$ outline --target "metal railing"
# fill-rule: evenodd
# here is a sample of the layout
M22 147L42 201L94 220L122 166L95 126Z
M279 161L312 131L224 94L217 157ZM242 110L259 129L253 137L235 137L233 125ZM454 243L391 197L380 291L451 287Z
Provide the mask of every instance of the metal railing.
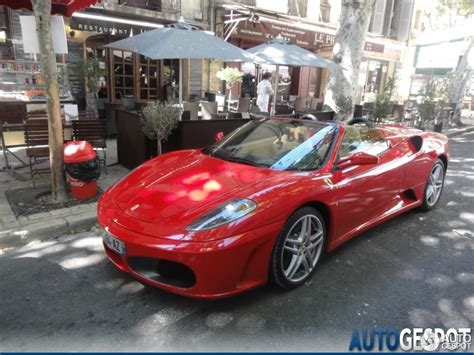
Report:
M181 0L119 0L118 3L119 5L132 7L144 9L159 12L177 13L181 12Z

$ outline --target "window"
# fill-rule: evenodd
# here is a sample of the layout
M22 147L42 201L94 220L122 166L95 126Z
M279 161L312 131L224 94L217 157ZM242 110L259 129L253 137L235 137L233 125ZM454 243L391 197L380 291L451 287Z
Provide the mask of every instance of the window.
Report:
M369 128L364 125L354 125L345 127L346 130L339 150L339 159L349 156L357 152L361 152L362 151L374 155L378 155L385 151L389 148L389 143L387 142L383 133L379 128Z
M114 93L116 99L120 99L126 97L134 97L134 82L133 59L133 54L129 52L113 50L113 64L114 86Z
M139 60L139 70L140 100L155 100L159 99L160 77L160 60L151 60L144 56L140 55Z
M163 62L163 68L162 77L163 83L165 87L166 93L165 91L164 98L169 102L175 102L177 97L178 97L179 87L178 81L179 77L179 60L175 59L164 59Z
M330 21L330 11L331 7L329 3L329 0L321 0L320 9L320 20L325 23L329 23Z

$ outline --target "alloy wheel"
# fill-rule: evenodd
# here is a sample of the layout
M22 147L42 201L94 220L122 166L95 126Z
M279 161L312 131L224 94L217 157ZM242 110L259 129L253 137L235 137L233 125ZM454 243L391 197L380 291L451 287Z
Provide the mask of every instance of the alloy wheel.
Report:
M430 173L426 193L426 202L430 207L435 205L439 199L443 187L444 177L444 172L443 168L440 164L436 164Z
M318 261L322 250L324 238L324 229L322 224L318 217L314 215L305 215L297 220L290 229L285 238L281 258L282 271L287 280L291 282L299 282L306 278L312 272Z

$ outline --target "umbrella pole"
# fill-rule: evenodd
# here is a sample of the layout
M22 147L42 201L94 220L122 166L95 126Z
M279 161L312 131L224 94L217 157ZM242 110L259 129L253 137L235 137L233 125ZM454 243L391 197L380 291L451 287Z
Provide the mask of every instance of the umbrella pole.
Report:
M179 59L179 105L182 105L183 99L183 75L182 71L183 71L182 59Z
M275 88L273 98L271 113L271 115L275 115L276 109L276 104L278 87L279 77L279 65L276 65L275 82Z

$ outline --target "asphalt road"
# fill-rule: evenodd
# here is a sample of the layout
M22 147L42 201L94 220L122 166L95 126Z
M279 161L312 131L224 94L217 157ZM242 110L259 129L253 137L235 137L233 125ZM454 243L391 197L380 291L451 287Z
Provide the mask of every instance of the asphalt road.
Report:
M452 155L444 191L438 208L430 213L410 212L368 232L348 243L323 259L311 282L293 292L283 292L270 285L231 299L209 302L186 299L144 286L117 270L104 257L99 237L90 232L7 251L0 255L0 351L74 350L149 351L213 350L242 351L258 350L277 351L346 351L354 328L378 326L392 327L474 327L474 132L451 139Z

